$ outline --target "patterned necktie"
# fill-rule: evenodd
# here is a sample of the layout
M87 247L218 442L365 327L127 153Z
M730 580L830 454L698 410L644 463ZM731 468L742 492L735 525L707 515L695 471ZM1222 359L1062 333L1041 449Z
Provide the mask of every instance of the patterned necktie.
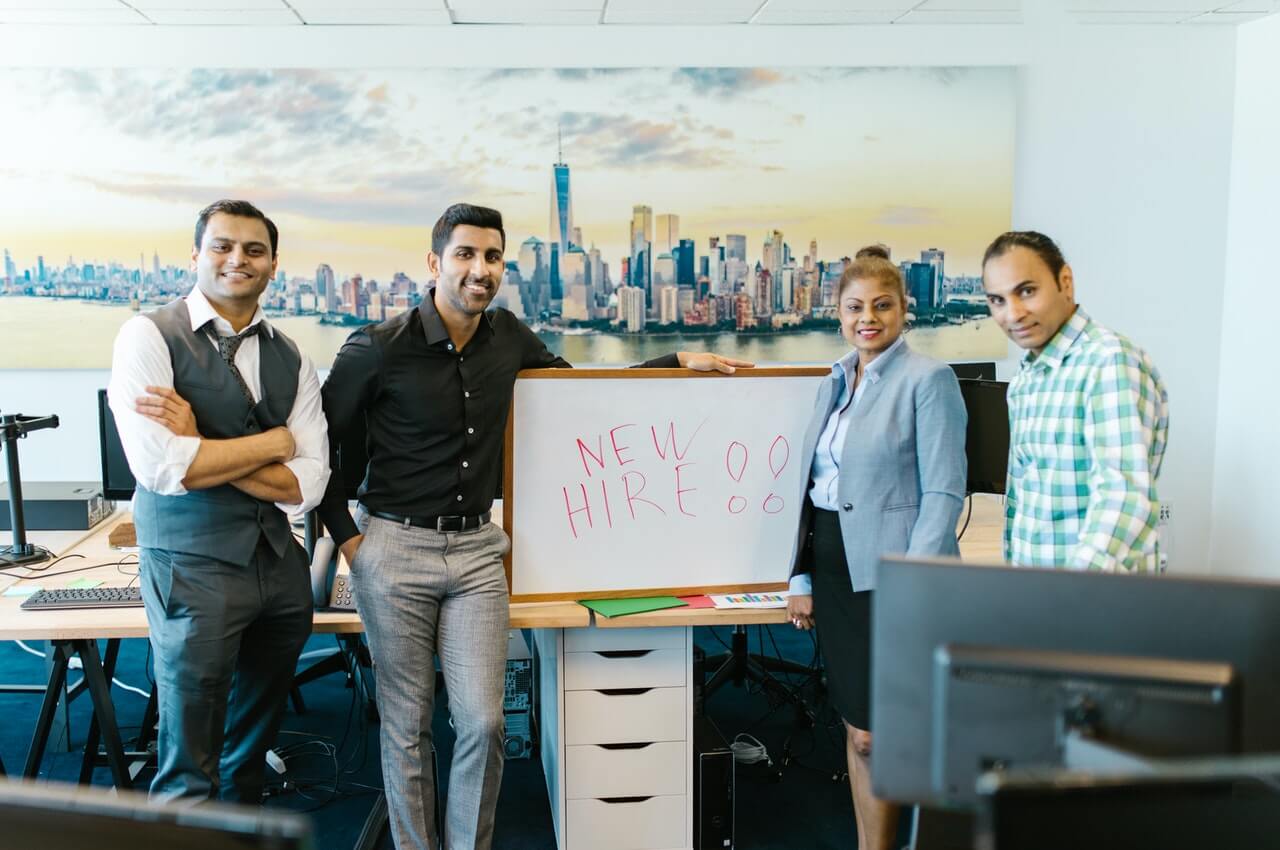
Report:
M251 407L256 404L255 400L251 391L235 363L235 358L239 348L245 340L258 334L261 322L250 326L238 335L228 336L219 336L211 325L206 329L210 336L217 344L220 355L233 376Z

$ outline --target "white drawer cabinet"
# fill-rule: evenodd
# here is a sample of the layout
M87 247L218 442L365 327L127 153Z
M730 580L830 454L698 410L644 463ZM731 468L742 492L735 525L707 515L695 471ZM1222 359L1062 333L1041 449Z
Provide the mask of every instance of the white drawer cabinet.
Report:
M688 727L686 707L689 697L686 688L652 688L637 692L567 691L564 696L565 745L632 743L686 740Z
M565 777L567 798L631 797L649 795L683 795L688 789L689 771L684 740L633 745L579 745L566 747Z
M594 850L665 850L690 846L691 834L682 829L687 801L685 795L675 796L658 796L637 800L576 799L568 801L567 814L568 831L571 837L571 846L590 848Z
M637 649L633 650L606 650L591 652L565 652L565 690L596 690L642 688L684 688L686 675L684 649Z
M536 630L534 642L537 654L541 754L559 850L688 850L692 842L692 769L691 628Z

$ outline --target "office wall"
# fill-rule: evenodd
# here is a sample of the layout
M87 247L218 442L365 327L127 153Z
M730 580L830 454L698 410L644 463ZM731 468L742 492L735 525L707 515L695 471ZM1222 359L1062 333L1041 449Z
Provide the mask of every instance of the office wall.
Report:
M1060 239L1077 272L1079 298L1097 318L1119 328L1148 348L1160 366L1173 398L1172 440L1160 489L1174 508L1172 564L1176 571L1203 571L1207 565L1215 430L1234 84L1236 31L1225 27L1076 27L1056 22L1024 26L925 26L841 28L462 27L454 29L320 28L190 28L14 28L7 38L6 65L187 66L215 61L232 66L418 67L432 65L546 66L729 65L1020 65L1014 225L1042 229ZM90 478L96 467L93 422L69 424L58 435L23 445L24 468L30 478ZM80 411L80 395L101 380L81 373L0 374L0 408ZM484 91L441 96L441 120L460 122L486 109Z
M1280 111L1277 107L1277 93L1280 89L1280 18L1267 18L1240 29L1238 51L1234 147L1219 388L1218 439L1215 464L1211 559L1219 572L1280 579L1280 559L1277 555L1276 512L1280 491L1280 457L1276 450L1277 371L1271 309L1276 291L1277 200L1280 196Z

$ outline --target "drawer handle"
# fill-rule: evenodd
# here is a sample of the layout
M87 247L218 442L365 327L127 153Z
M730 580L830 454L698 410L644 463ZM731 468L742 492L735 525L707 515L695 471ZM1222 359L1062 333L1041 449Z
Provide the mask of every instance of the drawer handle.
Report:
M602 744L596 745L607 750L628 750L643 749L653 745L653 742L645 743L622 743Z
M645 686L644 688L624 688L602 689L597 690L598 693L607 696L617 696L638 695L646 693L654 689Z
M596 798L601 802L608 804L628 804L643 803L652 798L652 795L648 796L616 797Z
M638 658L650 654L653 650L642 650L612 650L596 651L596 654L606 658Z

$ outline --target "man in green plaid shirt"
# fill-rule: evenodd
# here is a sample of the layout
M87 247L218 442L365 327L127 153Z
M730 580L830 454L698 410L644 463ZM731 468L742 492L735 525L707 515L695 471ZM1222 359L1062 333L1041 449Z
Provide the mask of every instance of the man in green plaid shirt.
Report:
M1159 511L1156 483L1167 441L1168 396L1149 357L1126 338L1096 323L1074 301L1072 272L1052 239L1028 230L1003 234L987 249L983 264L983 284L993 318L1027 354L1008 389L1010 435L1004 540L1005 559L1015 565L1155 572L1158 562L1157 526Z

